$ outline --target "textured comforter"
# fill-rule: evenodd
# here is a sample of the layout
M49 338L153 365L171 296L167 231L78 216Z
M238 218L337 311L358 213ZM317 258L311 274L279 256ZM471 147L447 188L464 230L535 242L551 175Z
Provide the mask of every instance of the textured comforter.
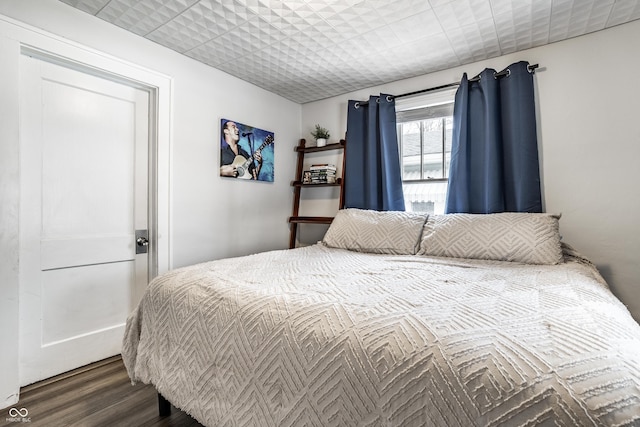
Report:
M409 426L640 425L640 328L591 264L567 250L565 264L549 266L430 257L374 255L316 246L215 261L179 269L156 278L128 320L122 355L132 382L152 383L171 402L206 425L320 426Z

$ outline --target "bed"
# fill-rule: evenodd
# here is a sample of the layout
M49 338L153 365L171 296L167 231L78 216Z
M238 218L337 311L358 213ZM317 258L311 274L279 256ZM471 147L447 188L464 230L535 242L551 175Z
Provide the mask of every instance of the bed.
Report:
M560 239L558 214L433 215L346 209L339 212L322 241L311 246L219 260L173 270L153 280L141 302L127 320L122 357L132 382L152 383L162 396L206 426L499 426L563 425L568 426L640 426L640 328L620 301L615 298L593 264Z

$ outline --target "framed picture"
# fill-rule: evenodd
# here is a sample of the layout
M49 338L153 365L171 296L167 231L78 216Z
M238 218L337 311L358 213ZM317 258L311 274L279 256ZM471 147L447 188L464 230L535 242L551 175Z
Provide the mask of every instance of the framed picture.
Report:
M220 176L230 178L274 182L274 133L232 120L222 118L220 124Z

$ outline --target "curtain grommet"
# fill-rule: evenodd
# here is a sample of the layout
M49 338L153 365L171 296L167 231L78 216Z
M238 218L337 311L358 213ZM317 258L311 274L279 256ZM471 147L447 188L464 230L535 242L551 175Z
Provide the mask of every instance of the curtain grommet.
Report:
M391 95L387 95L386 97L386 101L388 102L392 102L393 101L393 97Z
M355 102L354 104L354 108L357 109L360 107L360 103L359 102Z
M499 76L500 77L504 76L505 77L509 77L511 73L509 68L507 68L506 71L504 70L498 73L494 73L494 79L497 80Z

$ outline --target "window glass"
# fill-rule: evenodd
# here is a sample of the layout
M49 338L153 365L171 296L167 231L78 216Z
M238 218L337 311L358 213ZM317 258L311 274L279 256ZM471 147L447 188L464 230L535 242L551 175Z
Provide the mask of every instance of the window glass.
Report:
M422 212L433 214L444 214L452 142L453 104L455 90L449 90L446 94L422 95L420 99L412 98L409 107L404 108L400 99L396 103L398 130L398 141L400 149L405 206L407 211Z
M403 181L408 180L421 180L421 167L420 163L421 151L421 133L420 122L408 122L400 125L401 133L400 137L401 143L401 156L403 176Z

